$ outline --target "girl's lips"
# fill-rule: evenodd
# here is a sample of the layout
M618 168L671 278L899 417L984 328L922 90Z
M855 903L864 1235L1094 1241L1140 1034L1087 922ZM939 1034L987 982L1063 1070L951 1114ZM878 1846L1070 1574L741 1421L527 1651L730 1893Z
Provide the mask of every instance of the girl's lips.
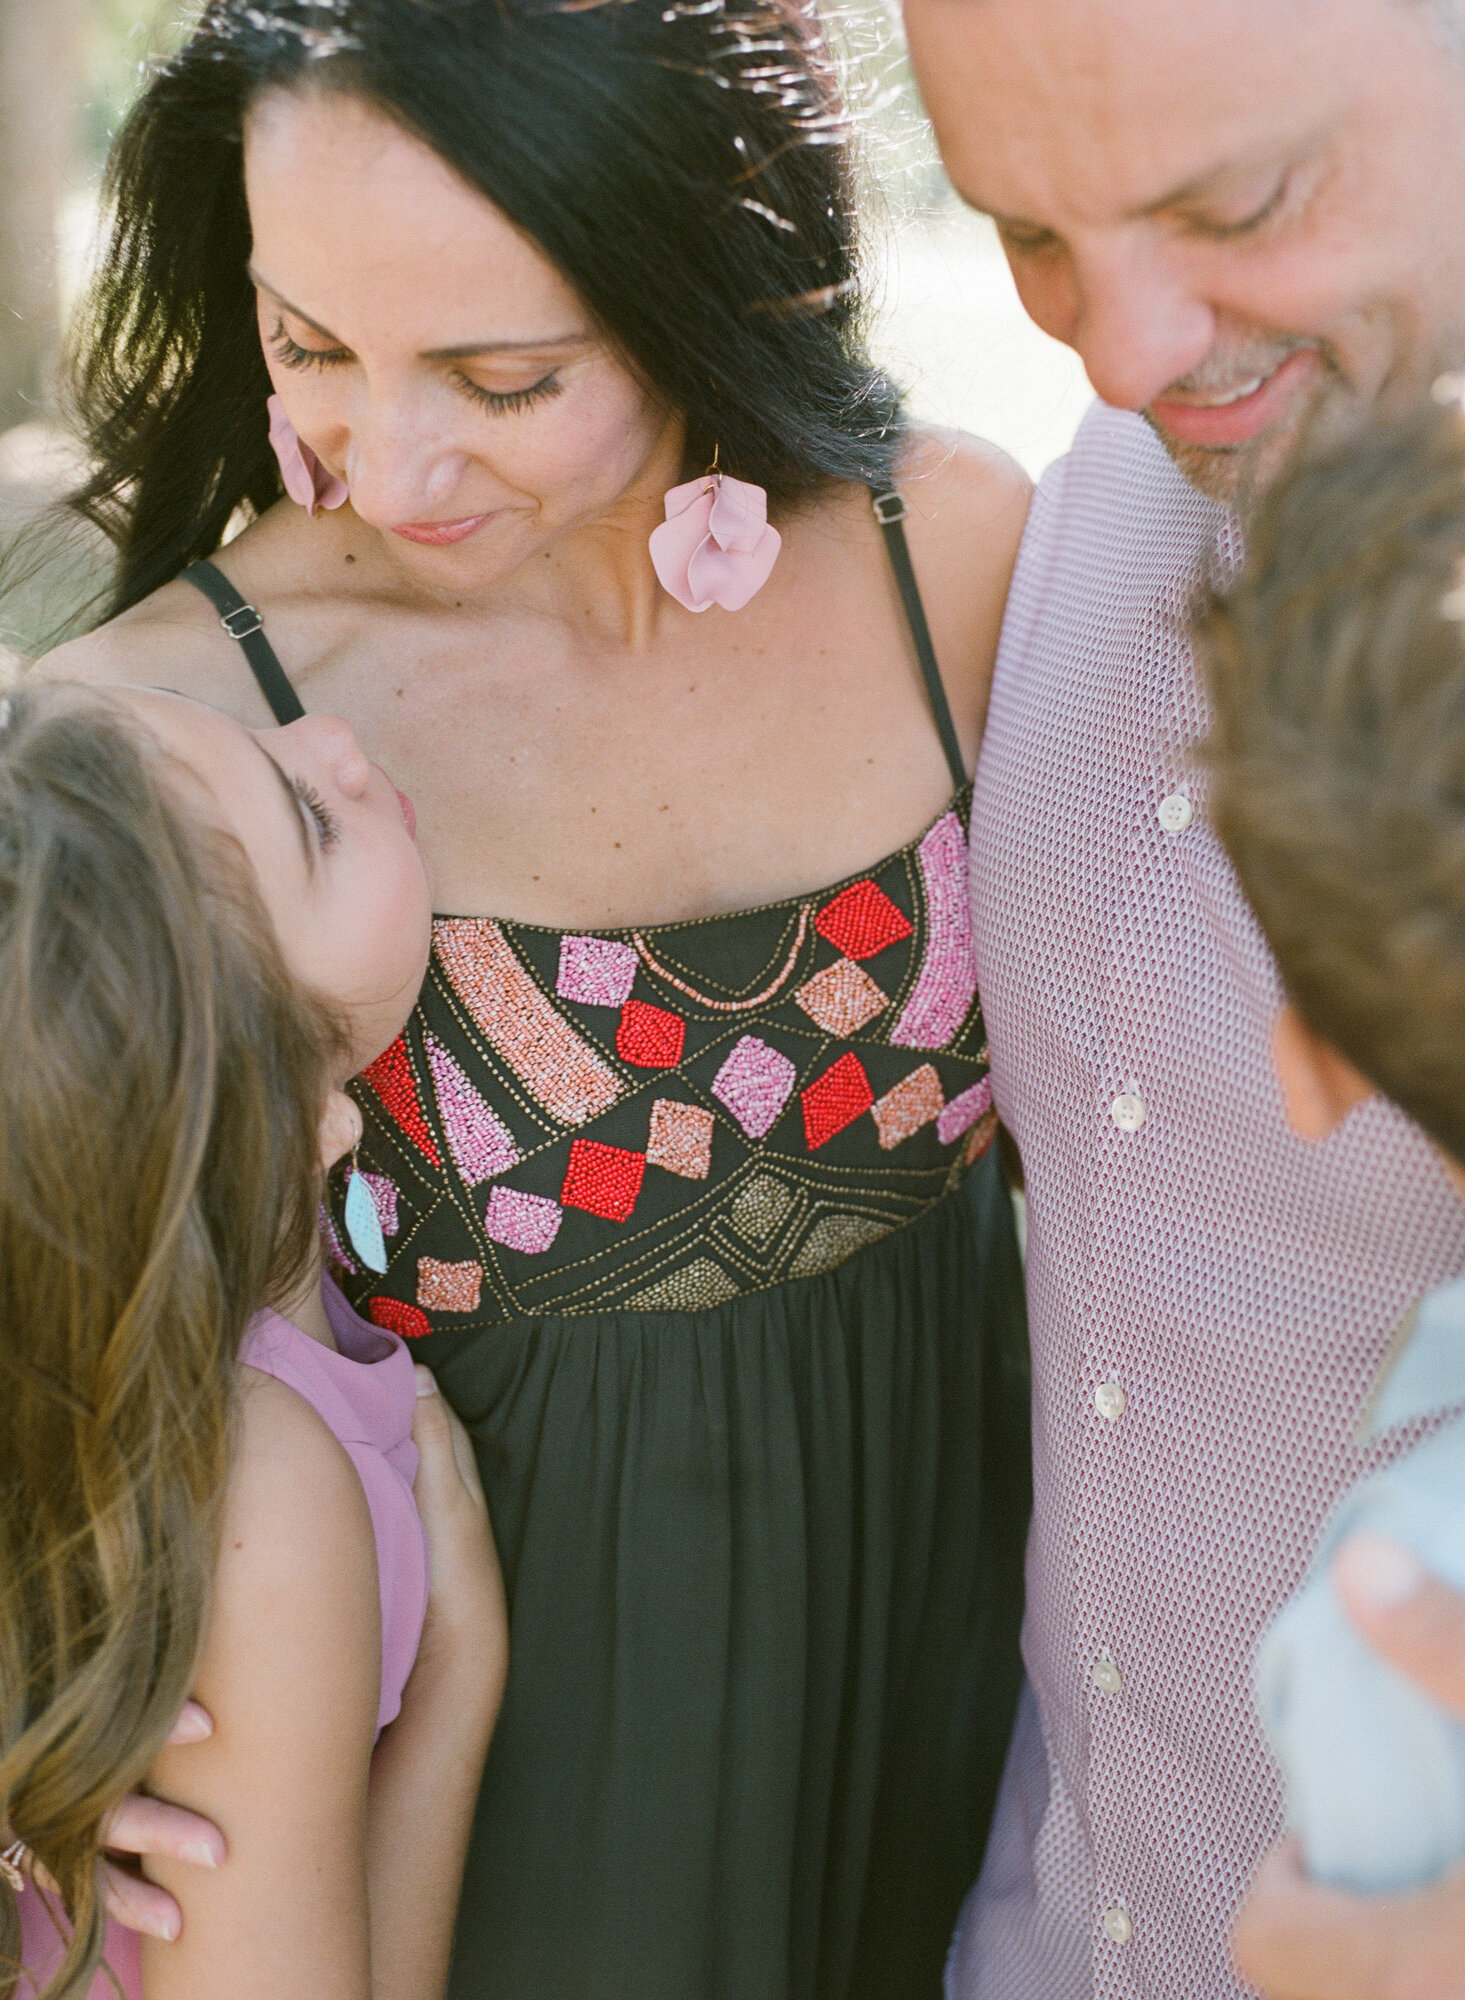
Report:
M1162 430L1180 444L1210 448L1243 445L1258 436L1280 417L1317 368L1320 360L1315 349L1305 348L1292 354L1250 393L1233 401L1209 404L1162 398L1151 405L1148 413Z
M399 789L394 787L404 821L411 836L415 838L417 825L415 809L409 797Z
M427 546L450 546L465 540L479 529L491 516L486 513L454 522L440 523L431 522L409 523L396 526L393 532L410 541Z

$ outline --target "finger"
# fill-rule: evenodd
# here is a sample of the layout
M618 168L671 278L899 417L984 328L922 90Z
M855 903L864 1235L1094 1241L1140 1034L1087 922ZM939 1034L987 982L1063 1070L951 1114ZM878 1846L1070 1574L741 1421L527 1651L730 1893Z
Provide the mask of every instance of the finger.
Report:
M171 1746L191 1745L206 1740L212 1736L214 1728L212 1718L204 1708L195 1701L189 1700L184 1706L166 1742Z
M479 1508L486 1513L487 1505L478 1464L471 1437L456 1413L445 1402L452 1438L455 1461L462 1483Z
M100 1885L103 1902L109 1916L125 1928L170 1942L177 1940L182 1928L182 1914L176 1901L162 1889L104 1861L100 1870Z
M110 1850L130 1856L158 1856L213 1869L223 1865L227 1847L220 1831L201 1816L152 1798L132 1794L110 1814L103 1831L103 1845Z
M1243 1979L1271 2000L1371 2000L1381 1992L1381 1905L1351 1898L1309 1882L1303 1874L1297 1844L1290 1840L1271 1852L1258 1870L1233 1934L1233 1954Z
M1345 1542L1332 1563L1331 1575L1343 1607L1375 1649L1461 1719L1465 1719L1465 1600L1435 1577L1403 1543L1374 1532L1360 1532Z

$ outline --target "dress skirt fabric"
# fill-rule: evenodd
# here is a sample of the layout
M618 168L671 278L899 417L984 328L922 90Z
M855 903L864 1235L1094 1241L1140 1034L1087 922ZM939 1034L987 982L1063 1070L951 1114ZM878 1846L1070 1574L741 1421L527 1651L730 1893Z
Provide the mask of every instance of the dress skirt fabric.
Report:
M1018 1691L1022 1548L1027 1516L1028 1406L1021 1270L995 1149L951 1198L828 1272L695 1314L613 1312L523 1322L474 1337L439 1364L442 1387L475 1436L511 1593L512 1666L466 1873L451 2000L937 2000L950 1927L979 1866Z

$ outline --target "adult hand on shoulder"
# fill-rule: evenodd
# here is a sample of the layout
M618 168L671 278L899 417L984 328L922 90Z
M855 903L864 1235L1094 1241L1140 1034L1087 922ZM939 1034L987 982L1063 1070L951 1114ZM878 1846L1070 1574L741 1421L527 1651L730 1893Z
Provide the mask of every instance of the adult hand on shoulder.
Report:
M224 1837L207 1819L140 1793L125 1798L110 1817L106 1831L107 1853L132 1860L160 1857L214 1869L222 1865L226 1852ZM175 1898L131 1869L105 1858L101 1865L101 1889L107 1913L124 1928L173 1942L181 1932L182 1916ZM202 1742L213 1734L213 1722L205 1710L192 1701L186 1703L168 1739L169 1745L182 1746ZM42 1886L54 1888L42 1870L36 1871Z
M1289 1840L1272 1852L1258 1872L1234 1933L1234 1951L1241 1974L1270 2000L1465 2000L1465 1866L1429 1889L1405 1895L1374 1898L1353 1897L1312 1883L1304 1876L1297 1844ZM1340 1549L1331 1570L1341 1603L1373 1647L1465 1723L1465 1600L1429 1574L1405 1547L1372 1533L1356 1535Z
M420 1456L414 1492L427 1539L429 1560L429 1597L426 1620L413 1681L461 1672L483 1701L483 1719L491 1731L502 1697L508 1658L508 1626L503 1581L473 1447L465 1428L439 1393L430 1369L417 1365L418 1398L412 1434Z

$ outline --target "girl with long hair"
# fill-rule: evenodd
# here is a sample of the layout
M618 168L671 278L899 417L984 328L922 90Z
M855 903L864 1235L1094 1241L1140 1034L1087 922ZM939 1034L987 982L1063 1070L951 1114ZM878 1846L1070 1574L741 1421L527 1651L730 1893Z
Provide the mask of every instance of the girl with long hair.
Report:
M477 1482L460 1471L444 1405L419 1391L406 1350L322 1288L317 1215L327 1169L355 1146L361 1120L341 1084L397 1033L421 978L430 912L426 877L395 792L340 723L324 719L259 734L172 694L28 685L0 702L0 1340L0 1993L61 2000L120 1992L132 1999L418 2000L441 1991L471 1804L497 1698L503 1636L495 1562ZM185 1922L177 1943L139 1942L103 1917L97 1875L110 1812L145 1781L186 1800L225 1831L228 1855L214 1871L174 1871ZM213 1736L169 1748L175 1721L192 1693L207 1705Z
M252 724L314 710L343 715L413 793L438 892L432 961L406 1031L354 1088L387 1221L384 1272L343 1248L342 1284L365 1317L416 1342L474 1439L506 1568L515 1651L471 1844L450 1989L458 2000L897 2000L936 1994L955 1912L980 1863L1018 1689L1028 1423L1022 1274L997 1155L963 864L971 779L1027 483L987 446L915 428L867 348L849 122L812 6L763 0L213 0L184 49L150 81L117 144L109 187L111 237L77 333L75 387L94 470L75 502L118 546L112 616L44 670L111 682L164 679Z

